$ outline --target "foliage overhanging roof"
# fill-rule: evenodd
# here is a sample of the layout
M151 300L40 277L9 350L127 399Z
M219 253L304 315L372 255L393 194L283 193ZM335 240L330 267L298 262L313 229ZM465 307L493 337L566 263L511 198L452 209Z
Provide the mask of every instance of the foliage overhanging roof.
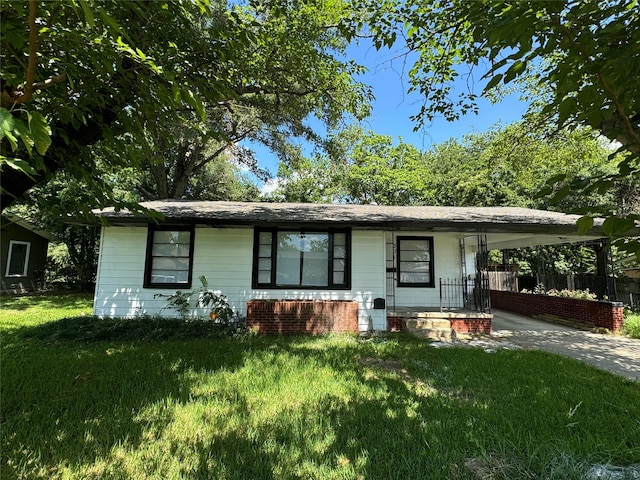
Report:
M581 216L562 213L516 207L462 207L440 206L394 206L338 204L282 203L165 200L142 202L142 208L162 214L161 223L192 223L211 226L292 225L374 228L385 228L402 230L491 232L504 232L576 234L577 230L576 222ZM125 210L116 211L113 207L94 212L112 225L153 223L152 219L142 213ZM601 235L602 220L596 219L594 228L589 232L589 236Z

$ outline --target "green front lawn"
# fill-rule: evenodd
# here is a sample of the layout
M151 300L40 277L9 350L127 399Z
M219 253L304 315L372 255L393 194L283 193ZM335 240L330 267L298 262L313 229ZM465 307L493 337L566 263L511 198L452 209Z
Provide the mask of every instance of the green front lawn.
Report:
M581 478L592 463L628 465L640 462L640 385L566 358L540 352L455 348L437 349L409 336L395 335L364 338L354 336L290 337L219 336L206 326L190 323L180 330L174 324L142 319L128 322L99 322L87 316L46 324L47 320L90 312L90 300L71 296L69 310L55 299L33 297L27 302L3 299L1 369L2 433L0 478L150 478L317 479L430 478Z

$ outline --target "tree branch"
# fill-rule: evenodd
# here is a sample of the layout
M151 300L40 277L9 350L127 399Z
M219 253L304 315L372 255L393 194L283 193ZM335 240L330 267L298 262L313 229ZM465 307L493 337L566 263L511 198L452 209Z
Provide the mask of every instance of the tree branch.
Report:
M11 109L17 104L22 104L28 102L29 100L26 93L18 89L13 89L10 93L4 89L0 95L0 106L4 108ZM65 82L67 78L66 72L61 74L55 75L41 82L36 82L31 84L31 92L30 96L32 97L34 91L43 90L52 86Z
M10 109L19 104L23 104L29 102L33 95L35 78L37 63L37 28L36 21L37 15L36 0L29 0L29 10L28 23L29 29L28 62L26 66L24 88L20 87L13 89L10 91L3 90L0 97L0 105L5 108ZM23 67L25 63L19 62Z
M29 5L29 53L28 66L26 74L26 86L24 95L20 103L26 103L31 99L33 92L33 84L35 81L35 77L37 62L37 28L36 21L37 11L36 0L30 0Z
M308 89L299 91L285 90L279 92L270 90L267 89L258 85L249 85L247 86L240 87L234 90L240 96L248 94L284 94L303 97L317 92L317 90L312 89Z
M67 78L66 72L58 75L55 75L43 81L33 83L32 86L33 90L42 90L48 88L57 84L65 82Z
M18 64L26 71L28 67L27 66L22 60L21 57L20 53L8 42L3 42L3 48L5 48L11 52L11 53Z

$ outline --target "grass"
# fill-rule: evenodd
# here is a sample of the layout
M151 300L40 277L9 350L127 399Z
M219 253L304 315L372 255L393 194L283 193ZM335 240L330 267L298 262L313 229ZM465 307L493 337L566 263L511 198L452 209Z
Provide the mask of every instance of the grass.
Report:
M625 334L632 338L640 339L640 313L630 313L625 316L625 321L624 325L623 330Z
M640 385L569 359L535 351L488 351L464 348L434 349L425 342L403 335L383 336L263 337L222 335L196 323L176 325L150 319L101 322L88 316L65 319L70 312L88 313L90 301L82 297L68 297L69 309L62 298L4 300L0 320L2 331L2 434L0 478L139 478L143 479L214 478L242 479L477 478L582 478L592 463L640 464Z
M67 317L74 317L91 315L93 294L87 294L67 293L69 294L38 295L0 296L0 329L9 330L40 325L47 322Z

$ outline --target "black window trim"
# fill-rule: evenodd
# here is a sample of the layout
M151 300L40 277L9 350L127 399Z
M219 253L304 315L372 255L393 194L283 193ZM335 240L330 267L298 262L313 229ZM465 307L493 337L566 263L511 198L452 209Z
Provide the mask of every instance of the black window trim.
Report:
M252 289L267 289L282 290L287 289L310 290L351 290L351 264L352 260L351 251L351 229L347 228L332 228L278 227L254 227L254 234L252 276ZM324 286L282 285L276 285L277 257L276 251L277 243L277 233L286 231L302 234L326 233L329 234L329 253L334 251L334 234L339 233L345 233L345 282L340 284L334 284L333 279L334 269L333 265L334 261L333 253L328 257L328 284ZM271 233L271 277L269 283L258 283L259 263L259 237L262 232L267 232Z
M149 225L148 230L143 288L150 288L173 289L191 288L192 284L193 268L195 229L193 225ZM188 280L186 283L156 282L151 282L152 262L152 257L154 233L158 231L186 231L190 233L189 261Z
M396 261L397 275L397 283L398 287L417 288L435 288L434 248L434 242L432 236L398 236L396 239L396 247L397 257ZM429 244L429 282L414 283L401 281L401 240L426 240Z

